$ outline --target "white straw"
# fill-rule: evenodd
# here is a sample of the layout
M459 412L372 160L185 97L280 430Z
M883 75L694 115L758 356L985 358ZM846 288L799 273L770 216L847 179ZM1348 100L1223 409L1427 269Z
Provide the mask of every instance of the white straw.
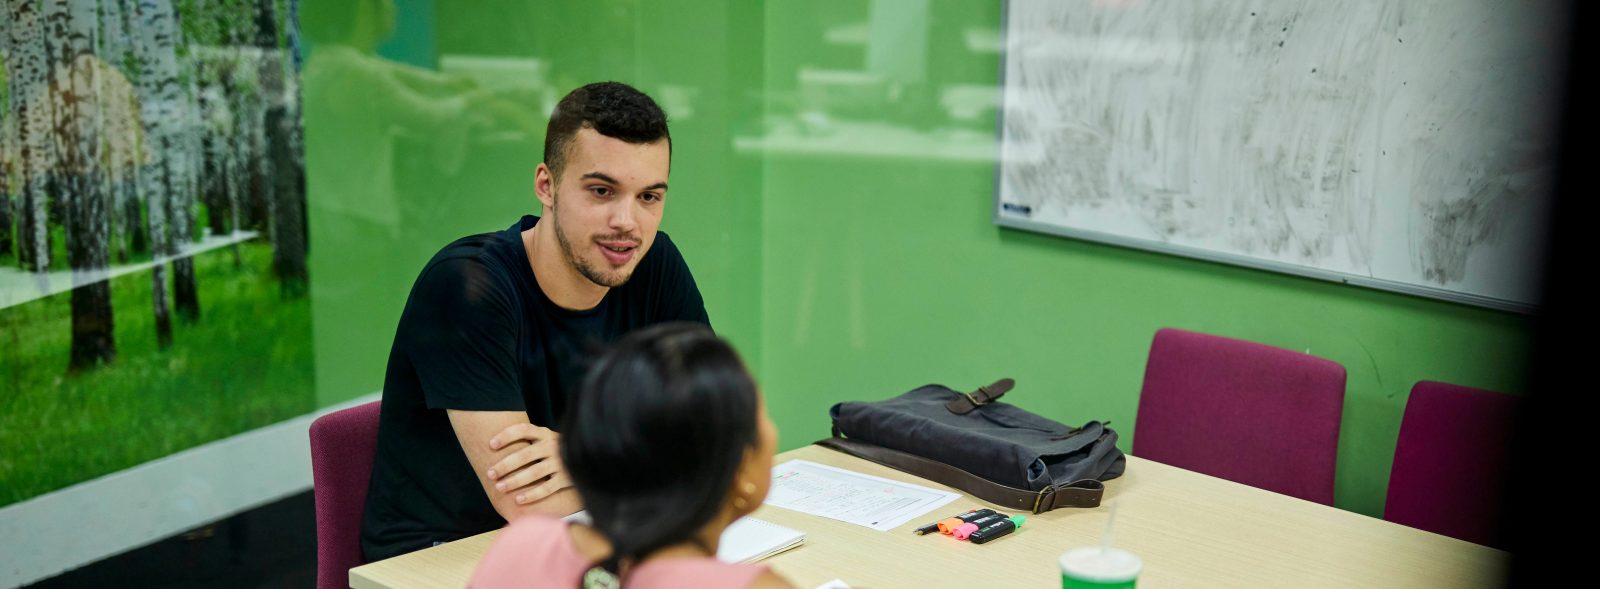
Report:
M1108 518L1105 529L1103 533L1101 548L1103 553L1108 552L1111 546L1113 526L1117 510L1117 503L1111 503Z

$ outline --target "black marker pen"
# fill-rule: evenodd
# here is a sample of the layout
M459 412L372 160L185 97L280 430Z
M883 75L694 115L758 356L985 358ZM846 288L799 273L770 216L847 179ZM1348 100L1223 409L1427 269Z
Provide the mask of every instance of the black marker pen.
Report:
M1006 520L996 522L970 533L969 540L976 544L981 544L1006 535L1021 527L1026 518L1019 515Z
M1003 514L995 513L957 526L953 529L951 535L958 540L968 540L970 536L973 532L1001 521L1006 521L1006 516Z

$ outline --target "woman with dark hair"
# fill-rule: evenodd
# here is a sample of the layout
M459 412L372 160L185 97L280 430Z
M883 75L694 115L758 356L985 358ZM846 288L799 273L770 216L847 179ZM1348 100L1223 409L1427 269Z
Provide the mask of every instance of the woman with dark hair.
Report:
M560 454L593 524L568 523L550 516L530 516L511 522L485 556L472 579L472 587L626 587L633 589L665 587L788 587L792 586L762 565L728 564L715 560L719 537L731 522L756 510L767 495L777 435L755 383L733 348L701 324L663 324L629 334L601 357L586 377L565 419Z

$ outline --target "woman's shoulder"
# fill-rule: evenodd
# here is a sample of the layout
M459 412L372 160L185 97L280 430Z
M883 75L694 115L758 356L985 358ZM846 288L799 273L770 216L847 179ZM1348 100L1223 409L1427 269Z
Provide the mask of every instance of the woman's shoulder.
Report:
M469 586L480 589L526 586L531 575L554 581L554 586L575 586L587 564L576 552L567 533L567 523L558 517L543 515L531 515L517 519L502 530L475 569Z
M724 563L713 558L680 558L655 560L646 563L628 579L628 589L662 589L688 587L703 587L709 589L742 589L750 587L789 587L787 584L771 585L769 578L783 581L764 565Z
M763 572L753 578L748 586L751 589L793 589L796 587L786 579L778 575L769 569L763 566Z
M516 519L505 527L495 541L497 545L508 542L536 542L559 538L564 540L567 523L564 519L553 515L533 513Z

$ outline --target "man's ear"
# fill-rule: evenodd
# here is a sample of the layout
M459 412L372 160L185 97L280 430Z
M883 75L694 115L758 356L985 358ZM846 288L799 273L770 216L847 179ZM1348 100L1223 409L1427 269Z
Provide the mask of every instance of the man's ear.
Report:
M540 163L537 167L535 173L535 189L536 195L544 210L548 211L554 208L555 198L555 175L546 164Z

